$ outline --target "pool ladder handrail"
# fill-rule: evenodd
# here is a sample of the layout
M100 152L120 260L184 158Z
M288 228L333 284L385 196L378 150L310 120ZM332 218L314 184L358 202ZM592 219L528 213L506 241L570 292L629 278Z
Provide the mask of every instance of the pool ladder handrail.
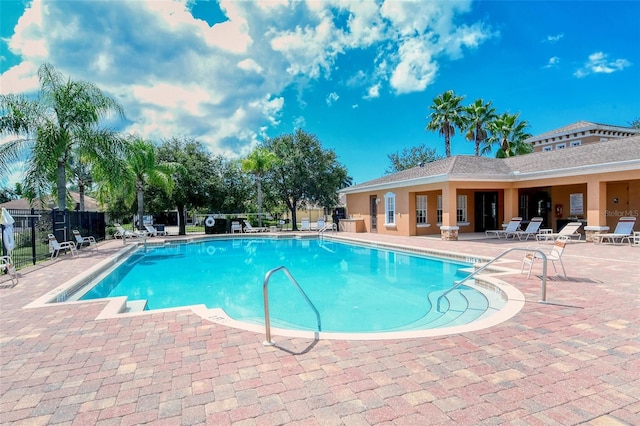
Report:
M265 313L265 329L266 337L263 345L273 346L275 343L271 338L271 334L268 297L268 285L270 277L276 272L282 270L292 283L297 289L315 313L317 320L318 331L321 331L321 321L319 312L289 271L285 266L279 266L267 272L264 279L263 286L264 309Z
M324 233L327 231L332 231L335 233L337 232L337 228L336 224L332 222L333 223L329 223L325 224L325 226L318 230L318 233L322 240L323 236L324 238Z
M437 298L436 307L437 311L441 313L441 300L449 293L454 290L473 277L485 269L490 265L508 253L514 251L518 251L535 252L541 255L543 262L543 266L541 290L541 298L540 303L546 303L546 282L547 260L547 255L539 249L531 248L513 247L504 251L481 267L475 270L470 274L461 280L455 281L454 285Z

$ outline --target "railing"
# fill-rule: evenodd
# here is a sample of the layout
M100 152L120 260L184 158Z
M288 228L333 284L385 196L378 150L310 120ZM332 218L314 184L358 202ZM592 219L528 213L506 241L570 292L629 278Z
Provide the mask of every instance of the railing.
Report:
M438 312L441 312L440 305L442 299L448 294L479 273L484 270L490 265L508 253L514 251L518 251L535 252L541 255L543 262L543 266L541 290L541 296L542 298L540 302L546 303L546 281L547 261L547 257L545 253L539 249L515 247L514 248L510 248L501 253L481 267L459 281L455 282L455 285L450 288L438 298L436 303Z
M337 232L337 225L334 223L328 223L320 229L319 228L318 233L322 239L323 236L324 238L324 233L327 231L333 231L334 233Z
M318 331L321 331L321 319L318 311L311 301L285 266L280 266L269 271L265 276L263 286L264 309L265 313L265 326L266 338L263 344L273 346L275 343L271 340L270 318L269 314L268 291L268 283L272 274L280 270L284 272L292 283L297 289L313 310L316 316L317 320Z

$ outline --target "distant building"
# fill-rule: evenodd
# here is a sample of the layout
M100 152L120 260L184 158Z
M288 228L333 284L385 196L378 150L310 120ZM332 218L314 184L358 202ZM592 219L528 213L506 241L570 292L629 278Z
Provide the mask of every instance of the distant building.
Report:
M0 204L0 207L4 207L7 209L50 209L52 206L57 204L57 200L49 197L42 202L37 198L30 203L28 199L24 198L13 200ZM95 199L86 195L84 197L85 211L93 211L93 212L102 210L99 205L96 199ZM79 204L80 196L78 192L68 191L75 204L75 209L79 209Z
M602 124L585 121L580 121L570 125L557 129L529 138L525 142L532 144L534 148L534 152L543 152L564 149L594 143L640 135L640 129Z

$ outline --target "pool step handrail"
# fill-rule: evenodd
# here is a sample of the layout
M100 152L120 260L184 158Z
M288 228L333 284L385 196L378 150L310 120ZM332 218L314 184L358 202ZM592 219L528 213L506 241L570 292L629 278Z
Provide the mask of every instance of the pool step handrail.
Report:
M513 247L504 251L479 268L475 270L463 279L454 282L454 285L437 298L436 308L440 313L441 300L452 291L459 287L465 282L472 278L485 269L490 265L508 253L514 251L518 251L535 252L541 255L543 261L542 272L541 295L540 303L546 303L546 282L547 260L547 255L539 249L531 248Z
M321 321L319 312L303 290L285 266L279 266L267 272L264 279L263 286L264 309L265 313L265 329L266 337L263 343L264 345L271 346L276 345L271 338L270 319L269 313L268 292L268 285L270 277L276 272L282 270L292 283L297 289L315 313L317 320L318 331L321 331Z

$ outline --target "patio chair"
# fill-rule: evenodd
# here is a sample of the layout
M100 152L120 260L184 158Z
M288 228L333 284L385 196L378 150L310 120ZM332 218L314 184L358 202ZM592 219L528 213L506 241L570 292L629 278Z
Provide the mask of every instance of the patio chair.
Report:
M302 219L301 221L301 225L300 230L303 231L310 231L311 229L310 220L308 219Z
M72 232L76 241L76 248L79 249L85 244L86 244L91 248L96 248L97 244L97 242L93 236L91 236L83 237L77 229L74 229Z
M60 252L70 250L73 258L77 255L76 243L72 241L59 242L53 234L48 234L49 246L49 250L51 253L51 259L57 258Z
M16 271L15 266L10 255L0 256L0 273L5 272L7 273L11 282L12 286L17 285L18 281L18 276Z
M231 233L237 233L235 232L242 233L243 231L242 227L239 222L240 221L232 221L231 228Z
M248 220L244 220L244 232L247 233L267 232L269 228L265 227L253 227L249 221Z
M485 233L486 236L489 237L493 234L499 239L503 236L507 237L508 234L513 233L519 230L520 224L523 218L520 217L513 217L505 229L497 230L486 230Z
M558 233L546 232L541 232L536 235L536 241L553 241L561 236L566 236L571 239L575 238L578 240L580 240L582 236L578 231L582 224L581 222L570 222L563 227Z
M565 279L567 276L562 260L562 255L567 242L570 238L567 236L559 236L556 240L552 248L546 255L547 260L552 262L556 275L558 272L555 263L556 261L560 263ZM528 265L528 272L527 279L529 279L532 271L533 265L537 259L542 259L542 255L539 253L534 251L530 251L525 254L522 262L521 271L522 274L526 265Z
M606 240L607 242L615 244L619 239L620 245L625 239L629 242L631 242L631 237L633 233L633 229L636 221L636 217L621 217L613 233L597 234L593 236L593 240L595 244L602 243Z
M145 224L144 226L147 232L147 235L152 237L159 236L165 236L167 232L163 231L158 231L153 225Z
M538 233L541 225L543 221L543 217L533 217L530 221L525 230L523 231L508 232L505 238L514 237L512 238L518 237L519 240L527 240L531 236L536 236Z
M118 223L114 223L115 228L116 226L117 231L118 232L114 233L114 238L121 238L125 239L130 238L141 238L147 236L146 232L140 231L132 231L126 230Z

